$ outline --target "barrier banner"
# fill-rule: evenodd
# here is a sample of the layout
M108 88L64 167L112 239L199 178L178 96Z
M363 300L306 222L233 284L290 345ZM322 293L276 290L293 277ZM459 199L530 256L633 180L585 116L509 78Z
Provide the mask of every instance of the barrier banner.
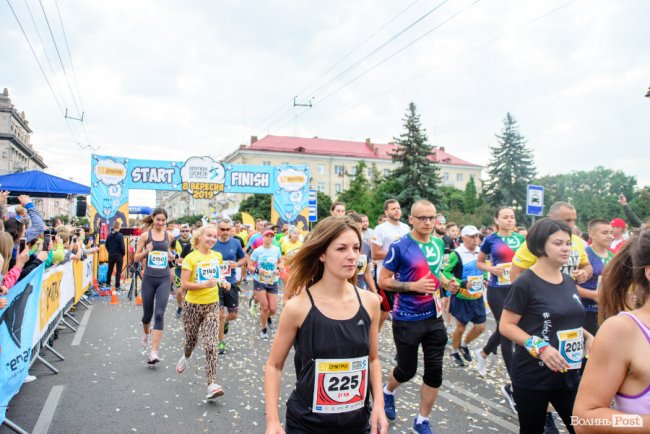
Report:
M4 421L9 401L18 393L28 372L32 356L34 330L38 320L44 265L41 265L13 287L5 297L8 303L6 307L0 310L0 373L0 424Z
M92 282L94 265L93 257L89 257L82 261L73 261L74 284L75 292L74 303L77 303L89 288Z
M40 301L40 330L43 331L58 311L61 301L61 285L64 273L62 267L56 267L57 269L44 276L42 283L42 289Z

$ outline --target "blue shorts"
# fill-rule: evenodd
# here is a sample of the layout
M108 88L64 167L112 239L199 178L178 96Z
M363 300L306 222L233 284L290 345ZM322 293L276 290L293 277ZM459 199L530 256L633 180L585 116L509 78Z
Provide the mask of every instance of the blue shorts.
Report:
M470 321L474 324L481 324L486 322L486 310L483 297L470 300L458 298L457 296L452 296L450 302L449 313L457 320L464 325L468 324Z
M262 283L256 280L253 280L253 287L254 291L265 291L269 294L278 294L278 284L276 281L275 283L271 285Z

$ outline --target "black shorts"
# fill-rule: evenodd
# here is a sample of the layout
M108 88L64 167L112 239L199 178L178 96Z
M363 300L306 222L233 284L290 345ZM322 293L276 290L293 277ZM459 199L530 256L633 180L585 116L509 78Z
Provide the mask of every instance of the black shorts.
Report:
M278 294L278 284L276 281L275 283L271 285L262 283L256 280L253 280L253 287L254 291L265 291L269 294Z
M231 285L230 291L219 286L219 302L221 307L226 307L229 313L238 313L239 295L240 288L236 285Z
M395 293L392 291L385 290L380 288L378 291L382 299L381 303L380 308L382 312L391 312L393 309Z
M462 324L465 325L471 322L474 324L482 324L486 322L486 310L483 297L476 299L463 299L453 296L450 300L449 312L454 318Z

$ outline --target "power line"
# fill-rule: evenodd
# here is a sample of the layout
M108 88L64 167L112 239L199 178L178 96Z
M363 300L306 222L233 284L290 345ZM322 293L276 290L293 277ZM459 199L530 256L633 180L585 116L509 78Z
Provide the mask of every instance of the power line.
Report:
M536 17L518 26L507 32L505 32L469 49L458 55L451 58L444 62L426 70L374 96L351 108L345 109L340 111L333 116L316 125L316 127L323 125L340 116L350 111L354 110L371 102L397 89L437 70L448 64L475 52L505 37L530 25L568 6L576 2L578 0L571 0Z

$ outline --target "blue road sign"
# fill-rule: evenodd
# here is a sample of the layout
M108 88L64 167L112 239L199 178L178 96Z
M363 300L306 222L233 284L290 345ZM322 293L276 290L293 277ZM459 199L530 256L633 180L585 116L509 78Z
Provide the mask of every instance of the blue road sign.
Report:
M537 216L542 216L544 207L544 187L535 185L527 185L526 215Z
M317 191L315 190L309 190L309 201L308 205L309 215L309 222L316 222L317 220Z

